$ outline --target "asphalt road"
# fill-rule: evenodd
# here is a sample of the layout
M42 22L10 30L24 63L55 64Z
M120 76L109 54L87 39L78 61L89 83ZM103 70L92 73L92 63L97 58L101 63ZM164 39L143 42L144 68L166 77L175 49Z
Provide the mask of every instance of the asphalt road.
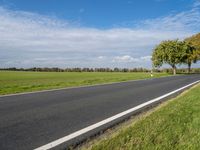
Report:
M45 92L0 97L0 150L27 150L36 148L58 139L69 134L95 123L138 105L184 86L195 81L200 80L200 75L188 75L183 76L167 77L157 79L153 79L134 81L87 87L67 89Z

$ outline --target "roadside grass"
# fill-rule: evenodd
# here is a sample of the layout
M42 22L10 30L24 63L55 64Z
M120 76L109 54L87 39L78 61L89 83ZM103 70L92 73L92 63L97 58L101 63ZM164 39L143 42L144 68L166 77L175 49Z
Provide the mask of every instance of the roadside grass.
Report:
M104 72L106 73L98 72L80 72L82 73L76 72L27 72L7 71L0 71L0 95L8 94L25 92L36 91L51 89L67 87L71 87L87 85L92 85L97 84L108 83L124 81L142 79L151 78L149 73L120 73L112 72L114 73ZM157 77L167 76L170 74L164 73L155 73L154 75L155 79Z
M132 120L132 122L127 125L121 127L119 131L115 131L108 136L106 136L89 146L83 148L83 149L102 150L140 150L152 150L156 149L163 150L185 149L198 150L200 147L200 93L200 83L198 85L183 93L179 96L171 100L165 102L153 110L148 112L140 117Z

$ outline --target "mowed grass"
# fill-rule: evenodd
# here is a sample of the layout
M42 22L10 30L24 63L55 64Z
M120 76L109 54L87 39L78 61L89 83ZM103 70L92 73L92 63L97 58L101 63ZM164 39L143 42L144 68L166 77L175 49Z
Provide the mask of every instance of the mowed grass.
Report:
M105 72L107 73L95 72L42 72L28 72L6 71L0 71L0 95L15 93L34 91L59 88L67 87L71 87L87 85L91 85L105 83L117 82L124 81L142 79L150 78L150 73L113 73ZM170 74L162 73L155 73L154 77L157 77L166 76Z
M93 150L139 150L156 150L154 149L163 150L186 150L184 149L193 150L198 150L200 147L200 83L199 85L184 93L178 97L165 103L160 106L154 111L148 114L143 116L137 120L132 123L129 127L125 127L116 133L109 137L107 137L103 140L90 148Z

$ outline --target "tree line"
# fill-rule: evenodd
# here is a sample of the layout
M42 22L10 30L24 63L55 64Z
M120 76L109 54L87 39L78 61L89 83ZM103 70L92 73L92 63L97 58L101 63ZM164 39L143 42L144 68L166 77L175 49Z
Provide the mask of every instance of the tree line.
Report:
M151 71L156 72L162 72L169 73L173 73L173 70L170 68L165 68L159 69L155 68L152 70L153 69L141 68L116 68L118 67L114 68L66 68L64 69L55 67L53 68L46 68L48 67L40 68L36 67L30 68L18 68L12 67L10 68L0 68L0 70L11 71L25 71L42 72L125 72L123 73L130 72L145 72L150 73ZM186 68L179 68L178 70L177 68L177 73L187 73L188 71L188 69ZM191 68L191 73L200 73L200 68Z
M42 68L38 67L28 68L18 68L13 67L9 68L0 68L0 70L17 71L27 71L44 72L148 72L152 71L150 69L142 68L131 68L133 69L127 68L116 68L118 67L114 68L77 68L79 67L73 68L66 68L64 69L56 67L50 68L46 67Z
M192 63L196 63L199 59L200 61L200 33L197 34L192 36L181 41L182 40L171 40L163 41L158 45L154 48L152 56L152 62L154 67L157 68L161 67L164 64L168 64L172 67L173 73L174 74L176 74L177 70L177 65L185 64L188 66L187 71L189 74L191 71L191 67Z

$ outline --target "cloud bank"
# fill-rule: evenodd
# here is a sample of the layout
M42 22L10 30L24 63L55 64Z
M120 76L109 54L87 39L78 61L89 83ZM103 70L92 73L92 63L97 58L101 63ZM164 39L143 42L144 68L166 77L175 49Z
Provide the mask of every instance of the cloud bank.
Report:
M182 39L199 31L200 17L199 5L196 3L191 10L154 19L141 21L136 28L126 28L122 27L106 29L89 28L85 27L77 26L72 23L52 17L39 15L39 14L21 11L15 11L0 7L0 67L35 67L33 66L42 67L60 67L64 68L69 67L129 67L127 68L136 67L151 67L151 60L150 62L152 48L162 40L181 38Z

